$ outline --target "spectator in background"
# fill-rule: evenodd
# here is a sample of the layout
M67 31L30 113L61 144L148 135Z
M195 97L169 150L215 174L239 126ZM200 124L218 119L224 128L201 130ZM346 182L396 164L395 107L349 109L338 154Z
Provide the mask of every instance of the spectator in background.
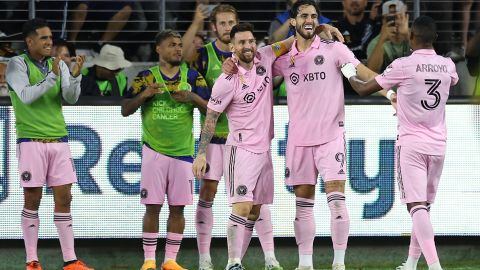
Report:
M129 67L133 64L125 59L123 50L119 47L107 44L103 46L98 56L93 59L94 66L82 70L81 92L83 96L123 96L123 95L127 88L127 78L122 69Z
M12 47L11 48L12 44L11 39L16 35L7 36L2 32L0 30L0 57L7 58L9 58L17 55Z
M369 16L367 16L365 12L368 2L367 0L343 0L342 2L344 15L335 25L341 32L345 39L345 44L355 55L360 60L366 62L367 56L367 45L379 32L380 28L376 25L375 20L378 14L378 9L382 4L381 0L376 0L371 9Z
M283 40L289 37L294 35L295 31L290 27L290 10L293 5L298 1L296 0L287 0L286 2L287 6L287 10L282 13L275 18L271 23L268 31L270 44L279 41ZM325 17L320 15L318 18L319 23L322 24L330 23L332 21Z
M72 56L73 58L76 56L75 49L73 45L73 44L61 39L57 39L59 40L54 40L51 52L51 56L54 57L60 57L65 63L68 67L70 67L72 62Z
M477 31L476 35L469 40L466 50L466 55L467 65L470 75L476 77L475 82L473 93L473 96L480 97L480 31Z
M6 80L6 76L5 76L7 64L6 62L0 62L0 96L7 96L9 95L8 90L8 86Z
M368 44L367 51L367 66L372 70L379 73L387 67L394 60L400 57L406 56L410 54L410 49L408 41L409 37L409 30L408 25L409 17L406 11L406 6L401 0L391 0L384 3L382 7L382 25L380 33Z
M80 1L79 3L73 11L70 19L71 21L69 36L69 41L76 42L81 29L85 28L84 25L86 21L93 20L95 21L109 19L109 20L101 37L99 37L97 43L92 47L96 52L101 48L103 44L112 42L123 29L127 23L131 15L134 1L128 1L118 0L116 1ZM101 25L104 23L96 22L92 22L93 26L97 29L99 24ZM89 10L98 10L102 12L89 12Z

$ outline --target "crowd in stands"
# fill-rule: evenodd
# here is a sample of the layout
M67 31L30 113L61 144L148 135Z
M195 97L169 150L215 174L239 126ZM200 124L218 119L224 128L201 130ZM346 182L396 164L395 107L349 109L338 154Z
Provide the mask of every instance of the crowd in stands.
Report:
M82 95L93 96L122 96L129 82L123 69L131 67L132 62L156 61L153 45L145 41L152 41L158 28L158 23L152 23L159 9L158 3L150 1L121 1L36 1L37 17L43 17L50 21L55 40L53 55L62 57L66 62L76 54L76 48L92 51L89 67L83 69ZM380 73L395 59L409 55L409 24L413 19L413 1L391 0L353 0L331 1L321 0L319 4L323 15L319 17L319 23L329 23L337 27L344 36L346 44L360 61L374 71ZM461 67L457 67L461 80L459 89L452 90L452 95L471 95L480 96L480 2L473 0L451 1L432 1L421 1L420 12L437 19L439 33L435 48L438 53L450 58ZM213 7L221 1L215 0L194 0L186 2L167 2L167 28L174 28L180 31L193 30L196 34L189 52L185 52L184 59L189 59L199 49L216 37L213 33L211 13ZM0 96L8 95L4 72L7 59L21 51L21 45L12 45L11 40L22 40L12 35L21 32L15 19L28 19L28 1L1 1L0 6L0 15L5 19L0 26ZM278 0L278 3L256 3L256 10L270 9L274 6L280 9L279 13L271 19L271 24L258 33L257 41L263 44L276 42L292 35L292 31L289 25L289 9L297 0ZM256 12L247 12L241 15L241 21L257 21L261 18L266 19L264 14ZM351 96L357 95L345 81L345 95ZM237 9L247 8L252 3L242 3L233 3ZM285 95L286 90L279 86L278 95ZM194 10L194 14L186 14L180 10ZM280 86L281 80L276 82Z

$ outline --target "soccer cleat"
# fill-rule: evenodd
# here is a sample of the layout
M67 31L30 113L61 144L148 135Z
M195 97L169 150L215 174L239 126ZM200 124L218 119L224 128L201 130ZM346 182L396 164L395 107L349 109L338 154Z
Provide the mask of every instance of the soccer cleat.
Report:
M228 264L225 269L226 270L245 270L245 269L242 264L238 263L233 263L235 264Z
M172 260L167 260L169 261L164 262L162 266L162 270L188 270L178 265L178 263L176 261Z
M403 261L402 265L399 266L395 269L398 270L416 270L416 267L412 267L406 264L408 263L404 262Z
M141 270L156 270L156 261L154 260L146 260L140 269Z
M272 260L265 264L265 270L283 270L283 266L282 268L279 263L276 259L272 259Z
M214 270L213 265L211 262L211 261L204 260L199 262L199 270Z
M42 270L42 268L39 262L37 261L30 261L32 262L26 263L26 270Z
M332 265L332 270L345 270L345 266L346 265L337 263Z
M63 270L95 270L94 268L90 268L84 263L79 260L78 260L73 263L69 264L68 265L63 267Z

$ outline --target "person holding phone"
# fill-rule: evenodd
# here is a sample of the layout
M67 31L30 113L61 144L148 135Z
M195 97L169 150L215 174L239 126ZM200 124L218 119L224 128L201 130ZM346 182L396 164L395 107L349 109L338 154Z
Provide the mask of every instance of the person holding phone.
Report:
M409 16L406 11L406 5L401 0L392 0L385 2L382 6L382 25L380 33L368 44L367 51L367 67L378 73L385 69L393 60L410 54L410 48L408 42L409 29L408 24L409 20Z

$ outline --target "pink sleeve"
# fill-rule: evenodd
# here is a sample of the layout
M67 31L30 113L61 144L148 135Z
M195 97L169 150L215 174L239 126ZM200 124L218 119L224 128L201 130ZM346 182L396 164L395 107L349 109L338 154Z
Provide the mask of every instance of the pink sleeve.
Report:
M456 71L456 67L454 63L453 62L452 60L450 66L449 70L450 68L451 84L452 86L457 84L457 83L459 79L458 75Z
M234 87L232 86L234 81L234 75L227 75L222 73L220 77L216 81L213 87L210 99L207 106L208 108L217 112L224 112L225 110L231 102L234 96Z
M399 59L395 60L386 68L382 74L376 76L375 79L380 86L384 89L389 89L396 85L400 84L400 83L406 79L403 71L403 67L401 62Z
M337 56L337 67L340 67L344 65L344 64L351 63L355 66L356 66L361 63L360 62L355 56L351 50L344 44L340 42L336 42L334 43L335 49L335 51L334 51Z

